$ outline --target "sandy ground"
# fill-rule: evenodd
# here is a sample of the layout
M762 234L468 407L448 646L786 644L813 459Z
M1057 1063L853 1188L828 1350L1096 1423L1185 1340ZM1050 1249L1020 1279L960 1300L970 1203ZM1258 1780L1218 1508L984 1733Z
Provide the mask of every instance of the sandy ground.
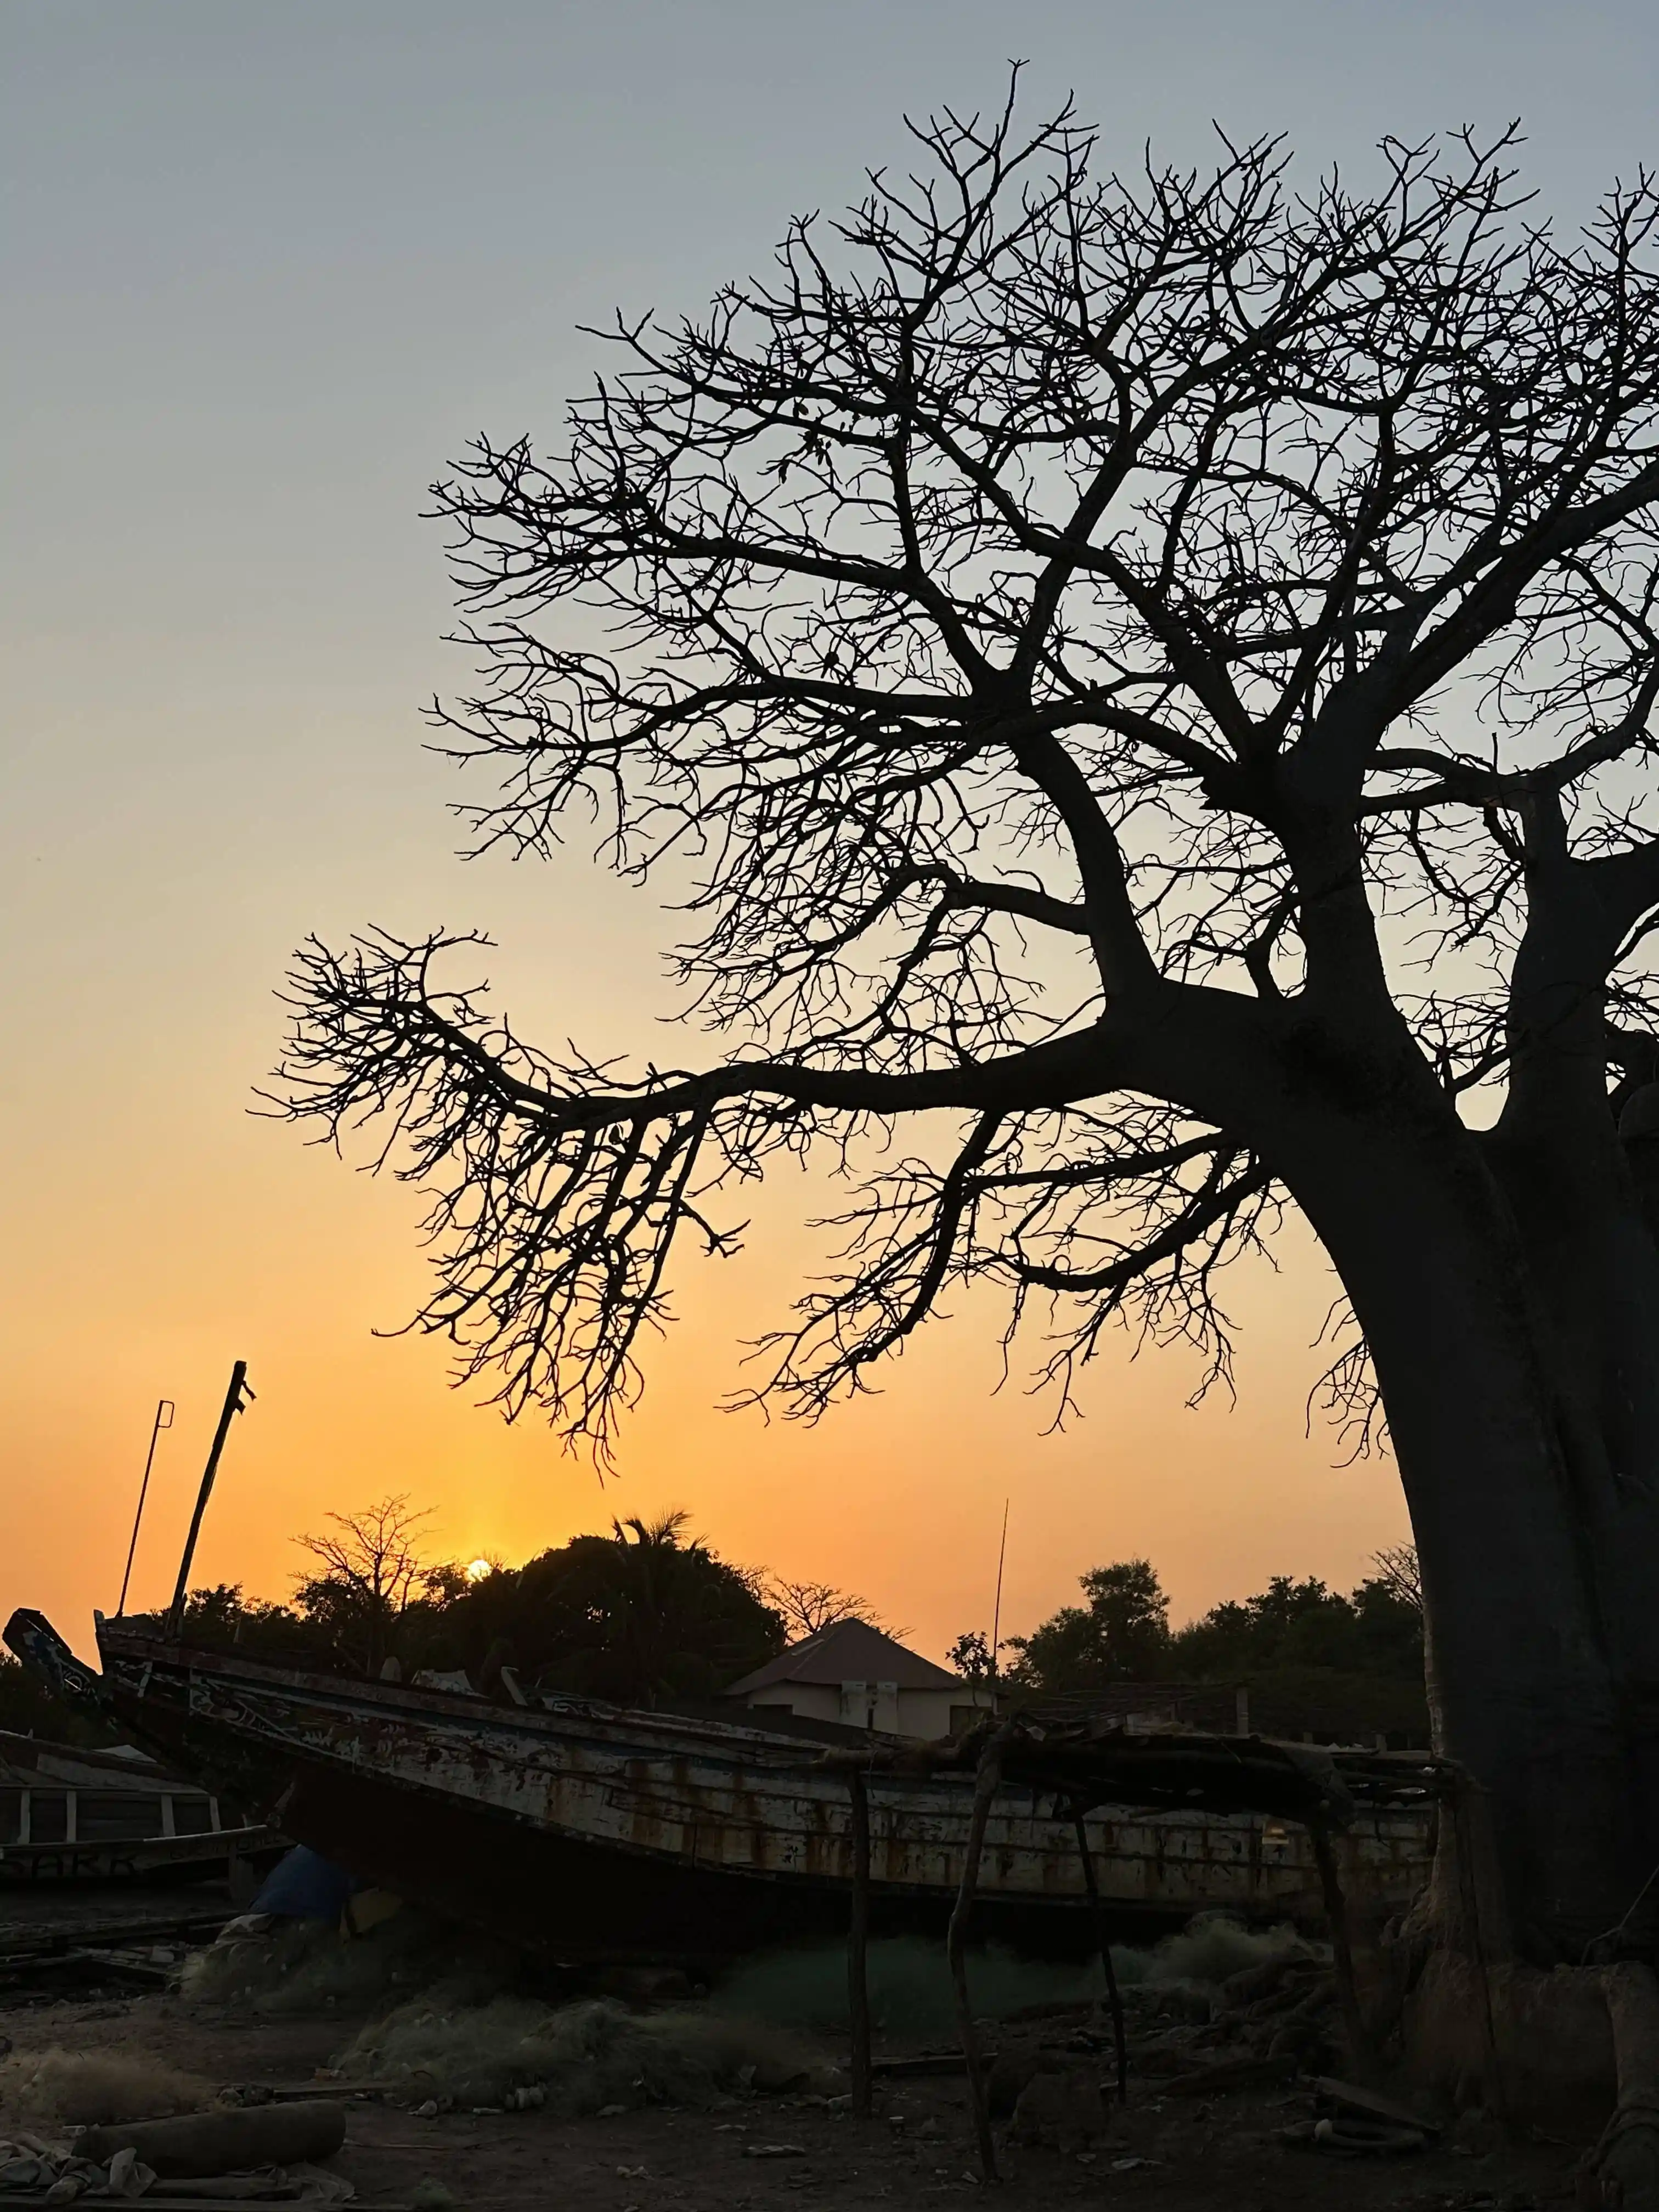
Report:
M536 2112L445 2113L427 2118L380 2099L350 2098L346 2145L337 2163L365 2207L410 2206L422 2183L440 2182L460 2207L569 2207L572 2212L762 2212L805 2201L838 2211L917 2199L980 2195L964 2083L944 2079L880 2087L876 2117L864 2121L806 2099L785 2095L723 2100L714 2110L647 2109L572 2122ZM1133 2081L1129 2105L1114 2114L1108 2135L1085 2153L1000 2142L1005 2180L995 2196L1012 2209L1072 2203L1157 2207L1159 2212L1295 2212L1295 2208L1492 2208L1511 2212L1572 2202L1579 2146L1513 2139L1471 2155L1449 2146L1395 2159L1344 2160L1279 2142L1279 2131L1314 2112L1308 2090L1242 2091L1200 2101L1164 2094L1150 2075ZM17 2051L138 2051L223 2084L296 2085L329 2064L356 2026L331 2013L303 2021L252 2021L167 1994L85 1985L57 1994L40 1985L0 1989L0 2031ZM40 1923L0 1903L0 1936ZM1000 2033L1005 2052L1025 2038L1033 2054L1045 2031L1034 2027ZM1085 2058L1073 2066L1079 2084L1097 2080L1102 2063Z

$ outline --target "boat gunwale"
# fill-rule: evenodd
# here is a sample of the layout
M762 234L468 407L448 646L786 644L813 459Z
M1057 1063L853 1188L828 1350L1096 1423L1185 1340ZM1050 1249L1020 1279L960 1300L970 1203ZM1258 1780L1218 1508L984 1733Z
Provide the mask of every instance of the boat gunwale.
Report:
M552 1746L574 1741L635 1771L609 1774L590 1768L580 1778L596 1787L643 1777L636 1770L696 1760L733 1775L748 1767L762 1787L811 1781L815 1800L835 1802L845 1778L824 1761L821 1747L808 1752L795 1740L734 1725L562 1696L554 1707L504 1707L477 1695L329 1675L148 1638L124 1635L122 1657L161 1663L185 1688L199 1659L210 1662L200 1671L218 1683L245 1680L251 1689L280 1692L327 1712L410 1727L435 1719L459 1724L471 1735L498 1735L501 1746L483 1754L538 1776L546 1771L531 1756L514 1757L509 1746L526 1735ZM975 1786L972 1769L875 1767L865 1776L874 1802L902 1818L906 1808L921 1814L930 1799L941 1813L958 1813ZM1177 1830L1239 1823L1265 1825L1274 1816L1261 1813L1150 1805L1127 1799L1098 1806L1093 1817ZM257 1732L267 1745L319 1765L349 1771L362 1763L268 1721ZM1000 1787L999 1798L1020 1800L1020 1810L1005 1809L1002 1818L1048 1820L1033 1802L1049 1793L1012 1778ZM1366 1807L1360 1816L1379 1842L1395 1828L1415 1825L1415 1815L1400 1808ZM451 1794L418 1777L382 1766L376 1770L380 1784L421 1797ZM478 1811L517 1823L536 1816L483 1798L467 1799ZM618 1727L667 1739L650 1745L619 1744L602 1731ZM179 1716L210 1728L233 1729L229 1718L186 1709ZM906 1741L883 1735L872 1742L872 1752L903 1752ZM633 1849L650 1859L673 1854L615 1841L606 1848ZM121 1693L137 1705L148 1699L125 1686Z
M341 1706L362 1704L418 1717L433 1714L503 1731L559 1735L561 1721L586 1721L599 1727L623 1725L635 1731L786 1753L787 1759L766 1762L780 1770L821 1771L823 1751L831 1747L737 1723L622 1705L561 1692L524 1706L500 1705L477 1692L448 1692L418 1685L356 1679L278 1665L211 1649L123 1633L113 1636L102 1622L97 1630L100 1657L133 1660L186 1677L194 1671L222 1680L246 1678L262 1686L285 1687L291 1694ZM908 1740L877 1731L868 1732L872 1752L905 1749ZM946 1777L972 1786L972 1775Z

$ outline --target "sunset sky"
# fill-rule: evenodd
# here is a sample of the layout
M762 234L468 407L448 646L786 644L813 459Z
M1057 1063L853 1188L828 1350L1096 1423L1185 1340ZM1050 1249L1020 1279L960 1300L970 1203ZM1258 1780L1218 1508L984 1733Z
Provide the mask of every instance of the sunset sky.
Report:
M230 1360L246 1358L258 1401L234 1433L197 1572L282 1595L297 1571L292 1535L392 1491L430 1509L434 1551L516 1559L610 1516L680 1505L727 1556L857 1588L930 1650L988 1619L1003 1499L1012 1500L1004 1628L1029 1628L1097 1561L1146 1553L1182 1617L1284 1571L1351 1583L1406 1526L1390 1464L1351 1466L1303 1410L1333 1284L1304 1233L1231 1289L1243 1336L1238 1395L1186 1410L1193 1366L1122 1340L1095 1368L1081 1419L1057 1437L1018 1376L999 1394L995 1314L971 1304L930 1332L872 1397L810 1429L717 1411L741 1356L825 1249L805 1228L825 1188L784 1174L757 1204L745 1258L682 1271L679 1328L657 1347L610 1487L532 1419L513 1430L449 1388L441 1346L388 1337L420 1295L415 1193L362 1176L248 1109L277 1049L283 967L305 933L469 925L492 934L495 993L530 1034L602 1053L662 1046L664 915L595 870L579 831L554 866L458 860L453 772L422 751L423 702L463 679L425 487L476 431L552 441L612 307L696 311L723 278L758 267L789 214L853 197L866 166L902 158L902 111L996 100L1011 50L1029 57L1032 117L1072 88L1115 158L1206 159L1212 116L1235 138L1283 128L1309 157L1364 173L1376 138L1523 118L1544 210L1576 220L1613 176L1652 159L1659 20L1650 7L1083 0L9 0L0 10L9 338L5 729L0 808L4 1176L0 1176L0 1605L38 1604L84 1644L94 1606L112 1609L155 1401L175 1398L134 1586L138 1604L164 1600Z

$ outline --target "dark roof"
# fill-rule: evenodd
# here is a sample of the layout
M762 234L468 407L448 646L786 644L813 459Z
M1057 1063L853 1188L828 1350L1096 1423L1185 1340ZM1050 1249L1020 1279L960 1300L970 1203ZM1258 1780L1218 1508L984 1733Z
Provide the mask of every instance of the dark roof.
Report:
M96 1747L72 1746L9 1731L0 1731L0 1773L9 1784L34 1787L56 1785L103 1790L127 1790L150 1796L162 1793L201 1795L200 1784L184 1783L167 1774L147 1754L131 1745Z
M844 1619L790 1646L775 1658L731 1686L726 1694L732 1697L771 1686L795 1682L838 1686L848 1681L894 1681L901 1690L963 1688L961 1679L914 1652L864 1621Z

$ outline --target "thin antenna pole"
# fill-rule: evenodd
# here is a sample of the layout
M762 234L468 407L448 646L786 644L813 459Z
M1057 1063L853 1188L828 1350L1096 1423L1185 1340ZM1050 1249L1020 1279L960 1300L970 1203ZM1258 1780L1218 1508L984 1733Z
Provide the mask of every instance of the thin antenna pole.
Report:
M177 1638L182 1625L188 1578L201 1526L232 1419L241 1411L254 1394L246 1387L246 1363L240 1359L234 1364L228 1390L204 1471L179 1567L178 1582L166 1626L169 1638Z
M1006 1498L1000 1538L994 1608L994 1620L990 1656L994 1697L1000 1674L999 1653L1000 1650L1000 1622L1010 1500Z
M158 1401L146 1459L117 1613L118 1616L124 1615L136 1551L159 1434L162 1430L172 1426L175 1409L174 1401L163 1398Z

